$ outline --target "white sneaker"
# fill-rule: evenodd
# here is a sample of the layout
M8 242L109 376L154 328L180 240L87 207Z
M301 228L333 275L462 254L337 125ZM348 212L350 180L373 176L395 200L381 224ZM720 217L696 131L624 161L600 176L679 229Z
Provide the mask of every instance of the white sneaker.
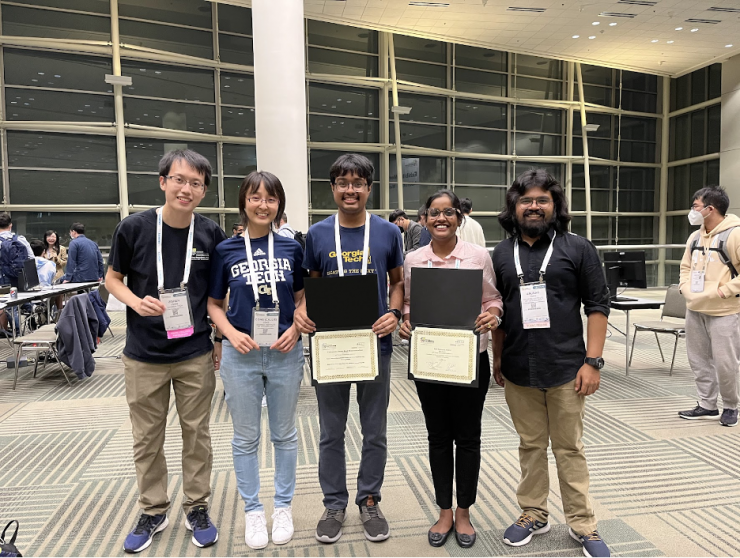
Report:
M284 508L276 508L272 516L273 521L272 532L272 539L275 544L280 545L288 543L292 538L294 531L292 516L292 507L286 507Z
M264 510L246 512L245 517L246 524L245 533L245 543L251 548L256 550L265 548L269 541L266 526L266 519Z

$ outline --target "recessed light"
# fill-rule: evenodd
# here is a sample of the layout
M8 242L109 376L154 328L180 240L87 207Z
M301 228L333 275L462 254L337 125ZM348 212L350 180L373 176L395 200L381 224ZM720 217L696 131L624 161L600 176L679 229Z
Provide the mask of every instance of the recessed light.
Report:
M727 48L730 48L734 46L731 44L729 44L724 46Z
M617 25L617 23L615 22L613 22L609 24L609 26L613 26L612 27Z
M700 29L696 28L692 28L694 29L691 29L692 34L694 32L696 32Z
M675 28L676 31L680 31L683 30L683 27L679 27Z
M653 43L657 43L659 42L656 38L655 40L650 41Z
M573 35L572 38L575 39L579 38L581 36L577 35Z
M595 21L591 24L595 26L600 25L600 22L599 21Z
M675 42L672 40L667 41L668 44L672 44Z
M590 36L587 38L592 39L590 40L597 38L594 36Z

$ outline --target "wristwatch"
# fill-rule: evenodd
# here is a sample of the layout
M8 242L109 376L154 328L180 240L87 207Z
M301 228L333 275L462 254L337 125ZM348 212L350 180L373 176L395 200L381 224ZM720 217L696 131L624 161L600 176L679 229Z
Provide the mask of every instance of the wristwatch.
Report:
M600 370L604 367L605 362L603 358L602 357L590 358L592 357L587 357L584 359L584 363L589 365Z
M389 310L397 319L400 322L402 319L402 314L400 310L394 308Z
M216 343L222 343L223 341L223 337L221 337L215 336L213 340Z

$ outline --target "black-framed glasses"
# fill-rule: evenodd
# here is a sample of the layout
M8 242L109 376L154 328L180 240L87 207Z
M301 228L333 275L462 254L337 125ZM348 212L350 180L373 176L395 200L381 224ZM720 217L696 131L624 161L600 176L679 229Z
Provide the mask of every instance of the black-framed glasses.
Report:
M165 175L165 178L169 179L176 183L178 186L182 186L188 184L193 190L202 191L205 189L205 184L199 180L195 180L191 181L175 175Z
M437 218L442 214L447 217L453 217L461 213L456 208L448 207L441 210L437 208L431 208L427 210L427 215L432 218Z
M548 206L553 203L553 200L547 197L541 196L543 197L533 198L526 197L518 199L518 204L523 207L528 207L532 205L536 202L538 206L543 207Z

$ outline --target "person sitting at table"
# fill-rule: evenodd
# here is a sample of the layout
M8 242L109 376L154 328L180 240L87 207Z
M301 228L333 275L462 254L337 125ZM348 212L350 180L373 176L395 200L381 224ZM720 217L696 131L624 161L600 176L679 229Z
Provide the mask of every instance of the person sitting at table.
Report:
M43 257L44 249L44 242L38 239L33 239L30 243L35 258L40 287L47 287L51 286L54 280L57 268L53 262Z
M428 433L430 464L437 503L440 508L439 519L428 532L429 545L436 547L443 546L449 534L454 531L458 544L465 549L475 544L476 534L470 520L469 510L476 500L481 454L481 422L484 403L491 377L491 369L487 350L490 333L500 325L503 306L501 296L497 288L492 262L486 249L463 240L455 234L462 221L460 200L451 190L440 190L427 199L427 225L432 237L430 244L407 254L404 266L405 293L404 302L404 319L400 334L402 338L409 339L411 334L410 316L411 268L418 267L483 269L483 285L480 315L476 319L476 331L481 334L480 345L478 387L453 386L423 381L415 381ZM453 473L456 478L458 508L452 513ZM443 409L453 409L452 413L446 413Z

